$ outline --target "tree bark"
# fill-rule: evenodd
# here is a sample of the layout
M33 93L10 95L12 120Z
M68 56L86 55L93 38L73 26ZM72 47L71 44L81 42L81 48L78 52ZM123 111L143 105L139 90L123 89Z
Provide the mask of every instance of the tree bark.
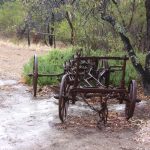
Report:
M147 51L150 51L150 0L145 0L146 16L147 24Z
M145 78L143 79L143 83L145 91L145 93L149 93L150 96L150 0L145 0L146 15L147 27L147 35L146 46L148 53L147 57L146 55L145 66Z
M48 24L48 33L50 33L50 29L51 31L51 35L48 36L49 40L50 47L51 46L53 46L54 42L54 27L55 17L53 12L51 18L51 30L49 26Z
M30 40L30 30L28 25L27 33L28 45L29 47L31 43Z
M146 57L145 64L145 76L143 78L143 84L145 95L150 95L150 51Z
M66 18L71 30L71 44L74 45L75 45L75 30L70 16L71 15L70 12L67 11L66 14Z
M70 40L72 45L75 45L75 29L73 25L73 21L72 20L70 11L66 10L65 16L71 30L71 40ZM61 0L63 5L68 4L73 5L76 1L77 0L64 1L66 0Z

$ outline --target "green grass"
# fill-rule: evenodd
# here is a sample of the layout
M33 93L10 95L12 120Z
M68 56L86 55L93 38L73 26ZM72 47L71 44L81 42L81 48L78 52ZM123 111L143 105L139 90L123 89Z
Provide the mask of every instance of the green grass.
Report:
M70 48L69 49L63 50L61 50L55 49L49 52L48 54L41 56L38 57L38 70L39 74L55 74L62 73L63 71L63 66L64 62L68 60L74 54L74 50ZM31 58L29 62L26 65L25 63L23 73L26 83L31 84L32 82L31 78L26 75L33 72L32 68L33 64L33 58ZM38 83L41 85L51 84L55 84L58 83L57 77L40 77Z
M63 66L64 62L71 58L74 55L75 51L74 49L70 48L63 50L55 49L49 52L48 54L38 57L38 66L39 74L43 74L41 73L48 74L53 74L62 73L63 71ZM131 80L134 79L138 80L139 82L139 77L137 73L133 67L130 60L127 61L126 70L126 76L125 81L127 86ZM121 51L118 51L114 50L110 52L102 51L103 50L99 50L95 51L91 51L88 55L93 56L120 56L120 57L125 55L125 52ZM24 70L23 72L26 83L31 84L32 80L27 75L27 74L32 73L33 59L32 57L31 60L24 66ZM39 79L39 85L53 84L57 84L58 82L57 77L42 77L40 78ZM111 73L111 77L110 79L112 84L116 86L119 85L121 78L121 73L119 72L114 72L116 73ZM141 53L138 53L138 57L139 57L141 63L144 65L145 55ZM112 60L114 61L109 61L109 65L118 65L122 62L120 61L116 61ZM85 51L83 55L87 55Z

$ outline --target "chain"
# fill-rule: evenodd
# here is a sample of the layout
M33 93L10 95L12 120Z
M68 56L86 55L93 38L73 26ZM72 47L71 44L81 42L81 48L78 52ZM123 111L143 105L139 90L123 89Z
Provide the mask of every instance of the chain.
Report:
M90 104L89 103L84 97L84 95L83 97L80 93L82 100L90 107L88 108L92 108L90 109L98 113L100 113L102 109L101 110L97 109L93 106Z
M101 97L101 109L100 110L95 108L95 107L90 104L89 103L85 98L83 98L85 97L80 94L82 99L89 107L89 108L98 113L98 114L100 118L100 119L97 123L98 128L100 128L100 122L103 122L104 124L105 125L107 121L108 113L107 102L107 97L108 99L107 95L104 99L104 100L103 102Z

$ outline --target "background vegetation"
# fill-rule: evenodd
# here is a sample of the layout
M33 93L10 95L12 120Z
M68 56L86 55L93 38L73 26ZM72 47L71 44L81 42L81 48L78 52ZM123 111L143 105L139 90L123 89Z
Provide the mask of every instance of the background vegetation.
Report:
M23 24L25 16L26 16L26 12L27 13L25 8L21 2L22 1L17 0L15 1L2 1L0 6L0 34L2 34L6 36L16 35L16 31L19 26Z
M57 4L55 1L43 0L39 1L39 0L28 1L22 0L9 0L5 1L1 0L0 5L0 33L8 34L13 33L17 35L24 33L23 37L27 38L27 27L29 27L31 32L37 33L38 32L43 33L47 32L47 26L54 27L57 41L61 41L65 43L70 43L71 37L71 29L67 19L66 20L65 12L69 12L70 18L74 31L75 45L85 46L87 49L91 49L95 50L99 49L112 50L112 49L119 50L123 49L123 45L119 37L108 24L101 20L99 12L92 9L97 7L98 4L93 0L89 1L81 0L76 4L70 4L71 0L64 6L59 3L59 0L57 0ZM146 50L146 43L145 45L146 37L146 17L145 2L143 1L128 0L124 1L120 1L118 7L117 7L111 2L108 9L117 19L120 23L124 25L132 42L132 43L137 50L142 52ZM55 19L55 24L52 23L52 13L54 13ZM43 36L42 34L38 36L43 40ZM30 36L34 38L33 34ZM25 32L22 31L25 30Z
M110 25L102 20L97 6L98 6L100 1L94 0L77 0L74 2L73 0L61 2L60 0L32 0L28 1L24 0L0 0L0 34L7 36L16 35L17 39L30 38L32 42L37 41L43 43L48 43L45 41L52 39L53 36L48 35L51 34L55 34L56 41L61 41L66 44L71 45L83 47L86 51L87 54L96 55L100 55L121 56L125 54L123 43L118 35ZM107 8L109 13L113 15L120 24L123 24L127 32L128 36L131 40L132 44L135 48L143 65L144 63L145 53L147 49L146 44L147 31L146 28L146 16L145 1L137 0L115 0L119 3L115 6L112 0ZM39 72L49 73L58 72L62 72L62 65L64 61L70 58L74 51L74 50L69 49L61 51L55 49L54 51L50 52L45 56L39 58ZM129 61L127 68L127 82L133 78L137 78L137 75L134 70L132 66ZM29 63L25 65L24 70L24 75L32 71L32 58ZM43 78L40 82L40 84L53 83L57 82L55 78L51 79ZM112 82L117 83L119 77L114 75L115 78L112 78ZM27 81L30 82L28 78L26 77Z
M71 58L74 54L75 53L75 49L69 48L67 49L62 50L64 51L57 49L55 49L51 51L46 55L38 57L39 66L38 68L39 73L50 74L54 74L63 73L63 66L64 62ZM132 79L136 79L138 81L139 81L139 77L137 73L133 67L130 61L127 61L126 74L126 83L127 87L129 83ZM114 50L108 53L105 52L107 51L99 50L95 51L91 50L89 55L87 56L119 56L121 57L125 55L125 51L123 54L122 51L118 51ZM59 80L59 78L55 77L49 78L51 77L40 77L38 81L39 81L39 85L44 85L48 84L52 85L53 84L57 84ZM26 75L29 73L31 73L33 72L32 68L33 64L33 58L32 58L29 63L27 63L24 67L24 75L27 82L27 83L32 84L32 79ZM111 74L111 83L116 86L119 85L121 78L121 72L116 72ZM145 56L144 54L139 52L138 55L138 56L143 65L144 63L143 59L144 61ZM119 61L108 61L109 65L119 65L123 62ZM87 55L86 53L85 55Z

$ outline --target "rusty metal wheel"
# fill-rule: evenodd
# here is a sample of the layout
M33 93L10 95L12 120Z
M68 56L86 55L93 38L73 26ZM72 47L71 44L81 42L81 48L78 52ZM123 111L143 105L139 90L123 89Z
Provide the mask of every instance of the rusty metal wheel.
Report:
M60 87L59 100L59 117L62 122L64 122L66 120L67 116L68 109L69 103L69 97L68 99L69 93L69 89L70 85L68 83L68 76L66 73L62 78Z
M98 74L98 78L100 82L101 83L103 83L101 84L107 87L109 86L109 75L110 77L109 67L108 60L104 59L102 59L100 65L99 64L100 69L99 76Z
M34 55L33 66L33 96L36 97L37 90L38 76L38 59L36 55Z
M137 95L137 84L135 80L132 80L129 85L128 93L129 91L128 98L129 98L127 102L126 100L126 104L125 111L126 119L128 120L133 116L136 103Z

